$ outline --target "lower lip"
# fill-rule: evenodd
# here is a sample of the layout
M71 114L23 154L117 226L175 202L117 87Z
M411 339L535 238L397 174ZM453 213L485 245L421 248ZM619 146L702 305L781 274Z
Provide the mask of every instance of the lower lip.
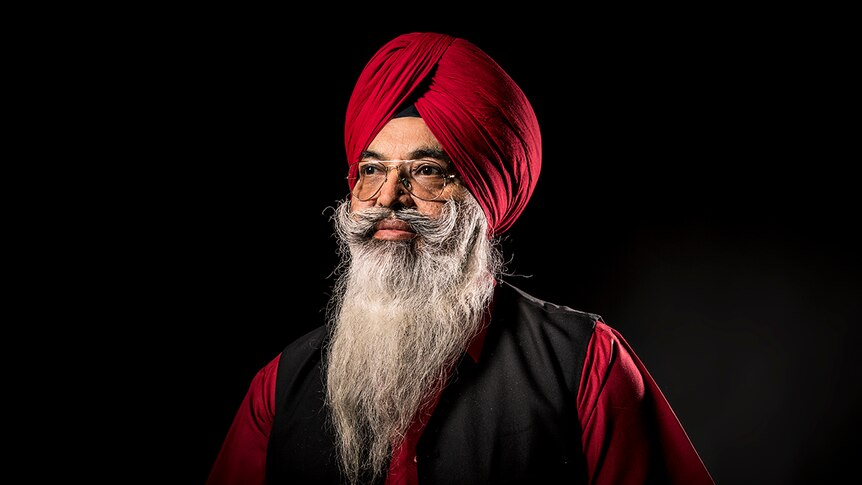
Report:
M380 229L375 232L373 236L374 238L382 240L409 240L417 236L412 232L402 230L388 229Z

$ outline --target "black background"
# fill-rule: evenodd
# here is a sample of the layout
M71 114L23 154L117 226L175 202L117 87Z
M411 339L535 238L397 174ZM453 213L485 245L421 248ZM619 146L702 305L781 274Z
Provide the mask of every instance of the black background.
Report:
M118 171L117 198L136 200L123 210L125 231L112 275L132 285L121 303L135 318L134 331L146 347L133 355L143 367L149 415L159 416L158 449L153 459L190 483L203 482L252 376L293 338L321 323L336 258L328 208L347 194L343 130L347 98L365 62L387 40L406 31L433 30L467 38L489 53L521 86L536 110L543 136L543 170L531 202L503 242L515 284L541 298L599 314L626 337L666 395L718 483L825 483L842 475L856 459L860 372L855 356L859 319L860 269L856 183L848 164L858 164L858 148L842 149L855 132L839 118L848 102L847 66L839 54L846 32L801 15L788 22L773 13L752 17L676 11L676 17L607 14L551 25L522 18L452 26L453 22L361 20L347 28L296 17L223 11L215 15L189 14L136 29L117 52L116 71L104 84L114 86L117 102L106 107L107 125L113 122L117 155L130 162Z

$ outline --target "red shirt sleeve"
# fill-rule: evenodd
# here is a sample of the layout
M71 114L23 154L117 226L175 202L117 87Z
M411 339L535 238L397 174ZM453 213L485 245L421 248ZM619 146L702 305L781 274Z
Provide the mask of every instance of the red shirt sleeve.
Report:
M266 485L266 460L267 446L274 415L276 373L280 354L255 375L245 396L236 414L207 480L206 485Z
M583 431L582 439L591 485L656 483L696 485L715 484L671 407L644 365L620 333L600 321L588 346L578 397L579 418Z

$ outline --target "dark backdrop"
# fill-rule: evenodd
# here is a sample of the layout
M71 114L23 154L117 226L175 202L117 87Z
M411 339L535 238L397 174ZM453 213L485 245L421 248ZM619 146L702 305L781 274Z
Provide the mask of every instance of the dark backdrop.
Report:
M831 47L841 41L839 31L816 37L803 26L729 20L710 22L697 15L686 22L618 23L611 17L585 19L556 29L541 24L460 28L433 23L295 32L296 24L221 14L215 23L199 17L164 31L155 29L133 44L126 54L136 89L129 95L144 120L134 173L146 195L135 212L135 271L148 279L134 305L149 323L140 330L155 342L141 358L165 369L149 382L155 387L153 407L176 422L163 432L159 461L170 463L191 483L202 483L253 374L297 336L320 324L336 260L327 209L347 193L342 121L350 91L366 60L390 37L409 30L437 30L468 38L495 58L521 86L533 104L542 130L544 155L541 177L529 206L503 241L517 285L544 299L599 314L625 335L663 390L718 483L812 483L838 477L857 454L851 443L859 424L859 368L854 354L858 331L860 277L855 182L846 164L859 162L838 148L851 131L832 116L844 101L844 69Z

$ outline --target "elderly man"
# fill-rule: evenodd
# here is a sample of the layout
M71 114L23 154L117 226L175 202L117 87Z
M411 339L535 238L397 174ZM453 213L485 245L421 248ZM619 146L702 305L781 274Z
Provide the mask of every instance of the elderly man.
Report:
M541 168L541 137L535 114L521 89L488 55L467 40L425 32L401 35L384 45L364 67L348 104L345 131L350 196L335 207L333 222L343 256L325 323L289 345L255 376L210 473L209 484L346 483L426 484L559 483L627 484L632 483L708 484L714 482L661 391L624 338L598 316L537 299L505 281L498 236L511 227L530 199Z

